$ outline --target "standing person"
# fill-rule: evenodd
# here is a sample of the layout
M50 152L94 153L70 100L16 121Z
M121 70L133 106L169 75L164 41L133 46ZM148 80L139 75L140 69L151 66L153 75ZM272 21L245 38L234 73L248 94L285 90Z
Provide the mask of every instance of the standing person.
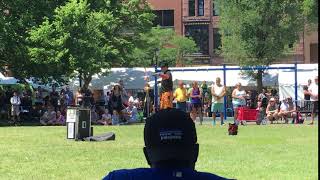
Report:
M303 105L305 110L310 111L312 111L311 107L310 98L310 94L309 90L308 90L311 84L312 83L309 83L311 81L309 78L308 82L308 85L303 86L304 101ZM308 114L310 113L305 113L305 120L307 120Z
M166 110L161 110L147 119L144 129L144 142L145 146L143 150L147 162L151 168L145 168L116 170L109 173L103 180L179 180L222 180L227 178L218 176L214 174L199 172L195 170L195 164L196 164L199 152L199 145L197 142L197 135L195 125L187 114L176 109L164 109Z
M311 121L310 125L313 125L314 123L314 119L318 112L318 90L319 92L318 83L318 77L317 75L314 79L314 83L311 84L308 90L310 93L310 97L312 108L311 117Z
M35 92L35 104L38 106L42 106L44 104L43 99L43 92L41 86L38 86L37 90Z
M202 96L200 88L199 89L198 84L195 80L192 85L192 89L190 94L192 110L191 111L190 116L195 123L197 115L197 113L200 119L200 124L202 124L203 116L202 118L201 103L201 98Z
M130 97L126 90L122 79L117 83L119 83L121 90L121 94L122 102L126 108L128 106L129 98Z
M76 95L75 104L79 106L82 106L83 102L83 95L81 90L80 87L76 93Z
M7 119L7 111L6 102L6 98L5 93L0 90L0 119Z
M68 96L67 102L67 106L69 106L73 105L74 101L74 95L72 91L70 89L68 85L66 88L65 94L69 95Z
M187 91L184 86L184 83L181 81L178 82L178 87L175 91L173 96L176 101L176 108L181 110L185 112L186 112L187 108L187 102L186 102L188 97L187 95Z
M10 99L11 106L11 110L12 120L14 124L18 123L20 120L20 106L21 102L20 97L19 97L17 92L15 90L13 94L13 95Z
M144 88L144 99L143 106L144 108L143 115L145 118L149 117L152 112L153 102L154 98L154 94L153 90L147 82Z
M56 111L60 110L59 107L58 100L59 102L59 97L60 97L58 92L56 90L55 86L52 86L52 92L50 94L50 102L53 107L54 107L54 111L58 112Z
M238 123L237 118L238 120L238 108L240 107L244 107L246 104L246 94L245 90L242 89L241 83L237 83L235 88L232 93L232 101L234 112L234 119L235 123Z
M268 95L267 90L266 88L262 88L262 92L258 95L258 105L257 110L259 111L259 115L258 119L259 123L263 120L266 114L266 109L268 105Z
M161 68L161 72L162 72L159 76L163 79L161 80L160 99L160 109L165 109L174 107L173 106L172 102L173 100L173 84L171 71L168 68L168 64L166 63L162 63Z
M221 84L221 79L218 77L217 76L215 85L213 85L211 89L212 99L212 104L211 109L213 120L213 125L217 124L216 123L216 113L220 112L221 124L222 125L224 125L224 116L223 112L224 104L224 97L226 94L226 88L225 86Z
M206 103L207 98L205 97L208 97L208 86L206 82L207 81L203 81L201 85L200 84L202 96L201 101L202 99L202 110L203 112L201 113L206 114L206 112L205 112L207 108L206 105L207 107L207 101Z
M119 85L115 85L113 88L110 98L111 109L112 115L115 110L119 116L120 120L123 120L122 111L125 108L122 101L123 100L122 97L121 86Z

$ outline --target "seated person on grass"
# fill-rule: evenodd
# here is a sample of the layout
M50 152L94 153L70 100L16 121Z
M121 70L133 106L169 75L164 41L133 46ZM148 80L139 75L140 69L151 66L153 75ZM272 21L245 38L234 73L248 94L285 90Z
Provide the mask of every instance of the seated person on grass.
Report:
M55 123L54 121L54 125L65 125L65 118L60 111L57 111L57 117Z
M278 106L275 101L275 98L270 98L268 105L266 109L266 112L267 118L271 123L272 124L274 123L272 122L279 119L278 112Z
M94 124L100 124L98 123L99 117L98 113L97 113L95 108L92 108L91 111L91 123Z
M118 125L120 122L120 117L118 111L114 110L113 109L112 120L112 125Z
M127 122L132 123L137 122L138 118L138 111L136 106L135 106L133 101L129 101L129 105L125 110L124 115Z
M97 121L99 123L97 124L106 125L112 125L112 120L111 113L110 115L108 109L105 109L104 114L103 113L101 119Z
M198 157L199 149L199 145L197 142L197 137L195 125L188 114L180 110L168 108L170 109L159 110L159 112L147 118L144 130L144 138L145 146L143 149L147 162L152 168L142 168L127 170L129 169L118 170L110 172L103 180L208 180L227 179L213 174L195 171L195 165Z
M43 125L50 125L54 123L55 121L56 123L56 112L54 110L53 106L48 106L48 111L45 112L40 119L40 123Z
M293 118L293 122L295 120L296 116L296 107L294 103L293 102L291 97L289 97L284 100L283 101L280 107L279 117L282 117L285 121L285 123L288 123L288 118Z

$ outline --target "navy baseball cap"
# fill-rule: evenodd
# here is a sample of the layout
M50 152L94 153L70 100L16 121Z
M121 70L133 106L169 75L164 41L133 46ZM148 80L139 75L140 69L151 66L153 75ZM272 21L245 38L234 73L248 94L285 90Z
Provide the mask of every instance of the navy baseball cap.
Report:
M196 162L198 155L198 149L196 129L194 123L188 114L182 111L177 109L172 109L170 108L168 109L161 110L147 119L144 129L144 133L145 151L147 151L148 157L150 162L156 162L170 160L182 160Z
M167 62L160 62L160 67L168 67L169 66Z

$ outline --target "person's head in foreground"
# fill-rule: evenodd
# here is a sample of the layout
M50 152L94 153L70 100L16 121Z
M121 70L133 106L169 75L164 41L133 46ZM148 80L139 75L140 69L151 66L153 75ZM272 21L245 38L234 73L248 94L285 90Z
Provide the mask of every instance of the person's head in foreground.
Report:
M160 64L161 70L162 72L166 72L167 71L169 66L168 63L164 62L161 62Z
M175 179L186 180L202 180L227 179L213 174L199 172L195 171L195 165L198 157L199 149L199 144L197 144L197 137L195 125L189 115L181 110L173 109L164 109L153 115L147 119L144 129L144 138L145 146L143 150L147 162L152 168L142 168L127 170L119 170L111 172L103 179L108 180L128 180L126 179L135 180L171 180Z

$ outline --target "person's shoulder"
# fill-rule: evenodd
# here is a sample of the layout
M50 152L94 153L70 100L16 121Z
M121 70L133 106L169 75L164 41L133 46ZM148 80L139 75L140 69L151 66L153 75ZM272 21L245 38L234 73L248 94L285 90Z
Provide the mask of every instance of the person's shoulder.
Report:
M136 169L122 169L113 171L109 173L107 173L109 174L102 179L105 180L123 180L132 179L132 177L136 177L140 175L144 175L145 176L152 171L151 170L150 168L138 168Z

